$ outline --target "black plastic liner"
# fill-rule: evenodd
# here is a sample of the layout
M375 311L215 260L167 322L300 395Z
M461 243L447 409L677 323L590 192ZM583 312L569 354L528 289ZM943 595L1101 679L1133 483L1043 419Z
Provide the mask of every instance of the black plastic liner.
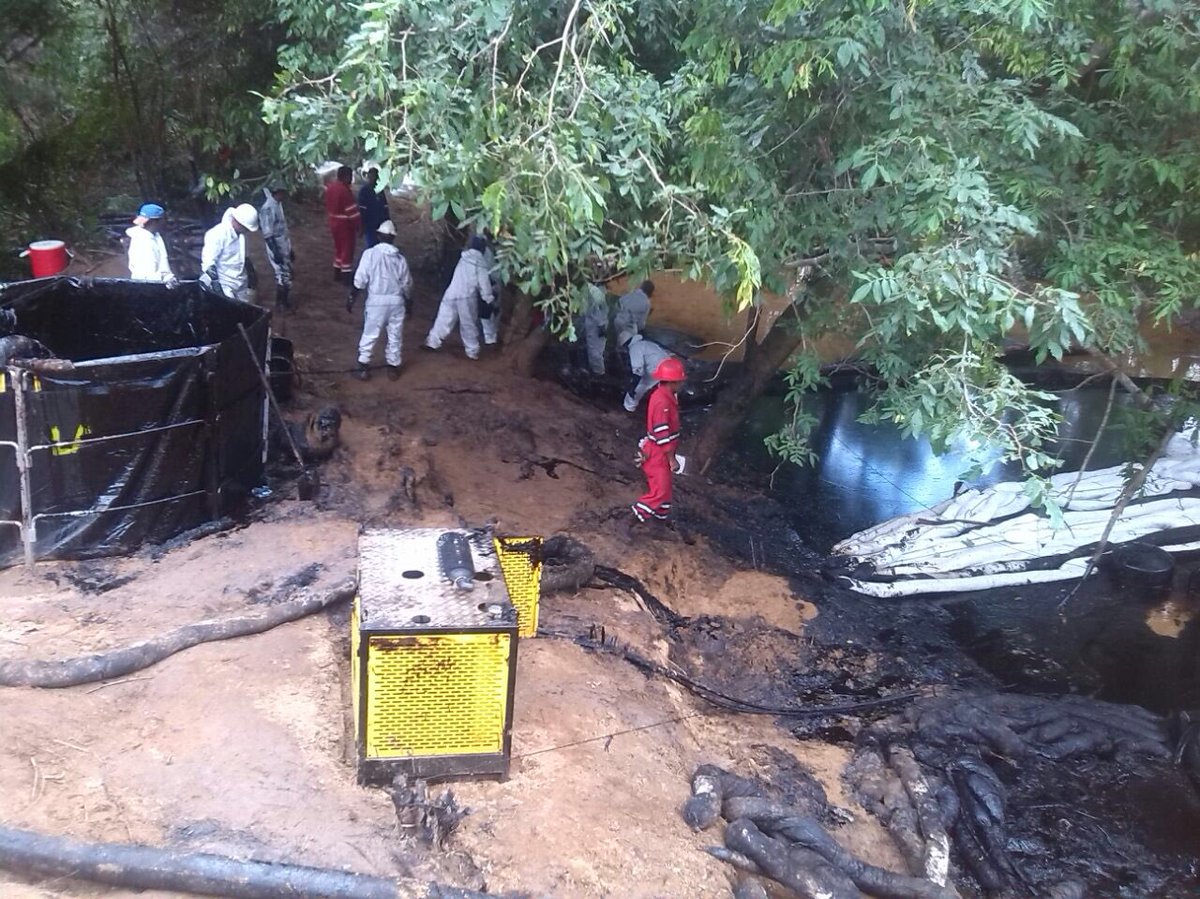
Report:
M169 290L158 284L112 279L54 278L0 285L0 306L17 312L17 333L41 341L56 359L69 360L74 367L8 362L0 392L0 567L22 559L78 559L126 553L147 542L160 542L226 513L263 477L265 392L253 366L265 365L269 315L265 309L212 294L194 281ZM237 325L247 329L256 358L250 357ZM26 474L18 463L21 457L29 460Z

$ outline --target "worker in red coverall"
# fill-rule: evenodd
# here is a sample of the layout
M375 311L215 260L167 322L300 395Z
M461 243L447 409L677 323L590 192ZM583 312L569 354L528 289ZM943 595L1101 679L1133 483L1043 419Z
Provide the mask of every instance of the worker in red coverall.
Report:
M681 470L676 454L680 433L679 408L677 394L686 377L682 361L672 356L660 361L652 376L659 382L648 398L646 434L640 439L636 459L644 472L647 482L647 491L632 505L633 521L626 519L622 524L622 535L632 539L634 535L634 527L644 525L654 519L666 522L670 519L673 474Z
M352 282L355 265L355 252L360 222L360 214L356 199L350 187L353 179L352 168L343 165L338 169L336 178L326 183L324 200L329 228L333 239L334 259L334 280L347 285L348 289L353 290Z

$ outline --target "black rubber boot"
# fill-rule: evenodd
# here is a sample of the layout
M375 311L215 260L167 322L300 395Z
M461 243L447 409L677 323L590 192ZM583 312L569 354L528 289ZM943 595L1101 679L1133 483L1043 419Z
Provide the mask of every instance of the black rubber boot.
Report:
M368 381L370 378L370 370L368 365L359 362L352 374L355 378L361 381Z

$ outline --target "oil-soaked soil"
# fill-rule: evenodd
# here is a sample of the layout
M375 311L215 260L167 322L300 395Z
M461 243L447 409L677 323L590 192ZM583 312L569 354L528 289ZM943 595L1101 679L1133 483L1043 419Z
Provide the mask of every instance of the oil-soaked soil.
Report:
M576 639L602 631L647 661L676 668L727 697L782 709L956 689L1091 693L1115 689L1128 662L1080 651L1107 673L1089 682L1060 660L1045 620L993 619L1000 597L897 602L857 598L820 578L818 553L794 531L795 504L689 475L679 479L675 503L694 541L647 540L628 546L617 537L613 519L642 488L628 457L641 429L636 418L573 395L552 383L515 377L502 356L468 363L453 342L438 354L416 351L436 308L440 253L419 210L397 207L401 246L418 272L417 302L406 326L404 373L398 382L349 380L362 315L349 315L328 271L328 238L315 207L291 208L298 257L297 312L275 318L275 329L294 340L301 379L289 413L298 419L331 401L343 411L342 446L322 470L323 489L316 504L296 503L294 483L272 476L273 495L242 527L168 552L100 563L57 563L0 573L0 656L50 657L122 644L192 618L238 611L314 560L332 577L354 566L354 535L359 524L442 526L493 524L506 534L568 532L592 548L599 562L631 574L680 618L666 625L632 592L597 583L543 600L542 625L552 636L521 643L510 779L456 785L457 799L471 810L444 855L431 856L399 842L389 797L356 784L347 755L347 613L341 608L254 637L193 648L122 682L54 691L0 689L0 821L52 833L235 854L562 897L719 897L729 895L732 873L701 850L712 838L692 833L677 815L696 765L709 762L771 781L795 766L818 777L832 805L850 812L835 837L857 856L896 871L904 865L892 840L840 779L866 728L884 723L897 707L882 704L863 714L792 717L729 711ZM1200 817L1194 793L1176 770L1103 758L1054 763L1034 758L1000 765L1009 792L1010 830L1033 871L1059 866L1086 872L1097 896L1193 896ZM67 881L37 881L0 872L4 896L132 895ZM1145 687L1109 698L1146 700L1154 674L1144 675ZM980 649L997 629L1012 632L993 653ZM261 272L270 271L252 239Z

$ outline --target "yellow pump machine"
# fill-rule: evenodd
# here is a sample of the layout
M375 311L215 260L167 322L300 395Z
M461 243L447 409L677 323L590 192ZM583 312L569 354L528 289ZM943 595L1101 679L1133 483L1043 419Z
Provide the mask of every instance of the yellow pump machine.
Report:
M540 538L495 538L485 531L431 529L366 530L359 539L359 587L351 623L351 679L360 782L384 782L401 772L429 779L475 775L506 776L509 764L518 636L532 636L536 630L540 569Z

